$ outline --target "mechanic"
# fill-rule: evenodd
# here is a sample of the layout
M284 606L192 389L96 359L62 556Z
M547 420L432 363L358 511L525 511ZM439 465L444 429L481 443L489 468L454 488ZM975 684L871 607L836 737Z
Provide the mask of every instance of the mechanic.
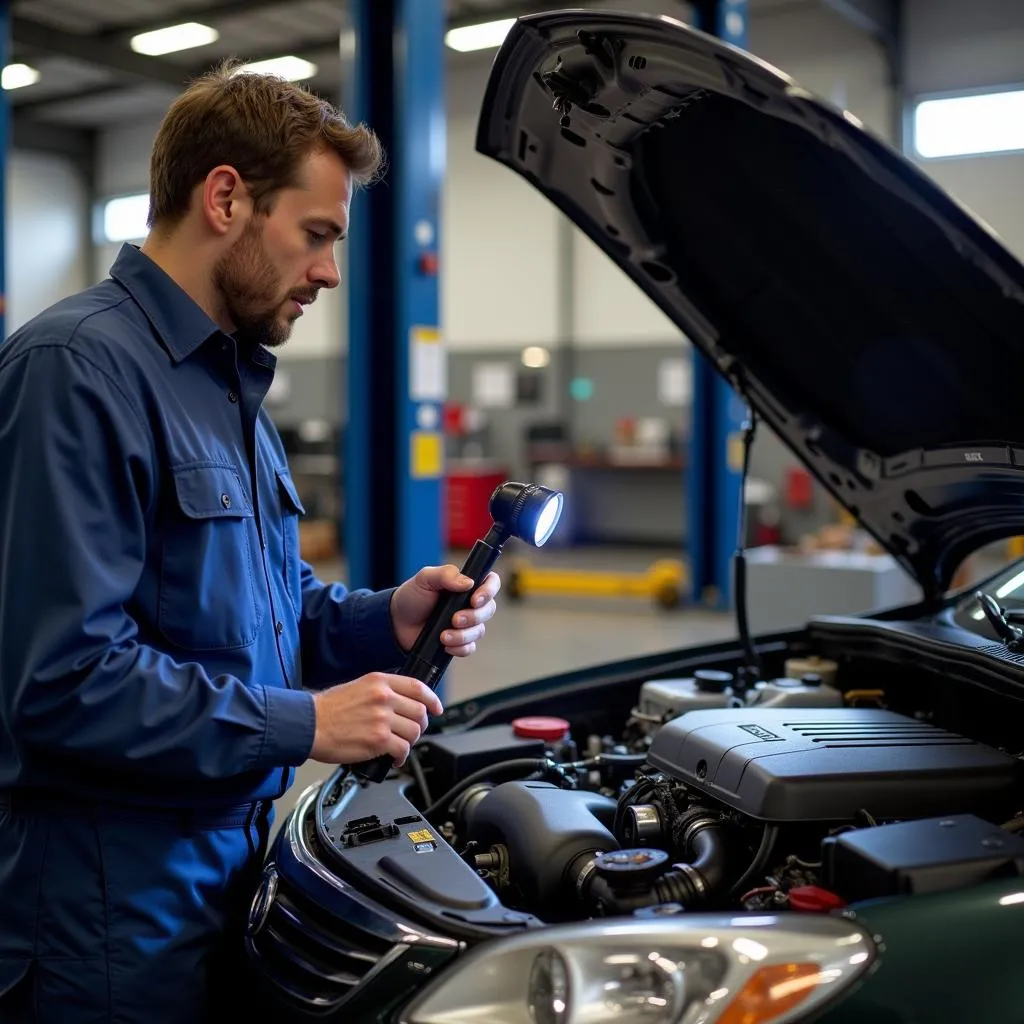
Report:
M346 234L352 192L379 177L383 158L377 136L298 86L226 65L194 82L169 108L152 149L150 233L142 247L124 246L105 281L44 311L0 346L0 856L0 1022L197 1022L216 1012L246 1012L243 927L266 847L272 807L305 759L344 765L387 753L401 764L441 703L421 682L393 674L444 589L468 591L474 585L453 566L428 567L397 588L375 593L320 582L298 552L300 506L281 441L262 403L274 377L275 349L320 290L340 284L334 245ZM499 579L490 574L442 638L451 655L470 656L495 610Z

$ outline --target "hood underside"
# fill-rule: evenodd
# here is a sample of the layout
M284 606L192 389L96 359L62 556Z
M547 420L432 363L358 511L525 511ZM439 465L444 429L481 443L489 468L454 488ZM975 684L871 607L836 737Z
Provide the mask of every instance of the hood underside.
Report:
M519 19L495 59L480 118L476 148L513 169L552 201L671 318L838 501L917 578L928 598L944 594L961 559L987 542L1024 532L1024 425L1019 394L1024 376L1024 269L989 230L903 157L841 112L757 59L670 18L568 10Z

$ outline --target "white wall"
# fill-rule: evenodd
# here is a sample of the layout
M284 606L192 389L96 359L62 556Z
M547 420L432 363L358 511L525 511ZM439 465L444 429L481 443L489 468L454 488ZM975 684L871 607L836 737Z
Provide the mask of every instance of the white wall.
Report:
M50 305L86 286L88 267L87 197L84 183L71 163L59 157L32 152L16 151L10 155L7 166L5 244L6 254L6 329L10 333Z
M906 87L909 99L949 91L1024 86L1024 8L1011 0L907 0L907 34ZM1024 260L1024 154L1014 153L967 158L916 161L929 175L993 228L1011 251Z

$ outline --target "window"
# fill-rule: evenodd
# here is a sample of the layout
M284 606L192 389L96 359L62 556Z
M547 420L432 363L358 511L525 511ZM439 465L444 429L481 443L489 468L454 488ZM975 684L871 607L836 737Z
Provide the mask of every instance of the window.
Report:
M102 204L99 228L99 241L111 243L142 240L148 232L147 220L149 208L149 197L147 193L117 197L107 200Z
M918 156L929 159L1020 151L1024 151L1024 90L980 93L922 100L913 108L913 136L914 148Z

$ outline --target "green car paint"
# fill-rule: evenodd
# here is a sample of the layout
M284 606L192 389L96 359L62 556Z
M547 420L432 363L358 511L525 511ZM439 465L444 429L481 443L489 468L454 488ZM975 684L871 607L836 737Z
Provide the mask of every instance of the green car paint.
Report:
M818 1018L824 1024L1024 1024L1024 996L1020 980L1024 971L1024 878L1010 878L932 895L917 895L865 902L847 912L847 916L867 929L878 941L881 954L872 971L856 990Z

